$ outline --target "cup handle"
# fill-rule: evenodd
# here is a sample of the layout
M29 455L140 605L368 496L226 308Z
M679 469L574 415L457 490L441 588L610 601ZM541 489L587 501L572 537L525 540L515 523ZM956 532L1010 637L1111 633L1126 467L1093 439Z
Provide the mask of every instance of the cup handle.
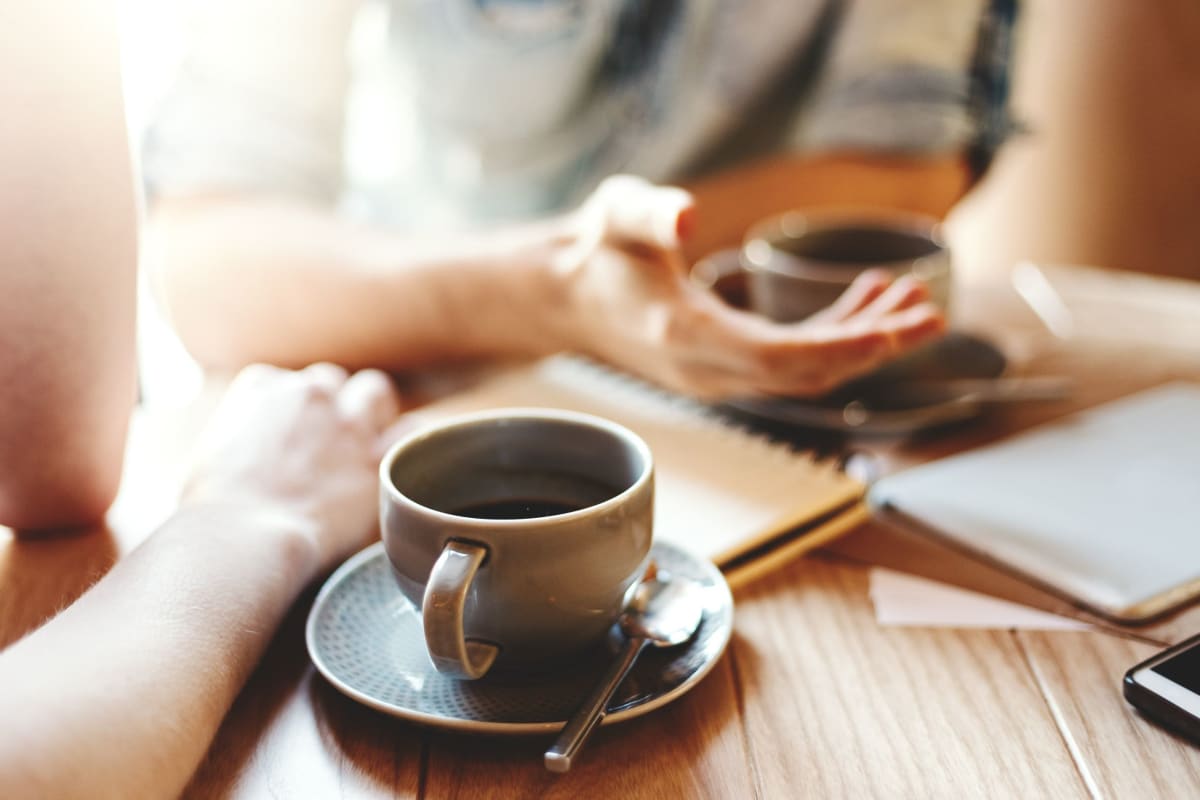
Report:
M476 573L487 554L486 547L461 541L450 541L445 546L431 572L423 597L422 610L424 633L428 651L435 667L441 674L464 679L478 679L488 671L500 650L496 645L481 641L465 639L463 613L467 592Z

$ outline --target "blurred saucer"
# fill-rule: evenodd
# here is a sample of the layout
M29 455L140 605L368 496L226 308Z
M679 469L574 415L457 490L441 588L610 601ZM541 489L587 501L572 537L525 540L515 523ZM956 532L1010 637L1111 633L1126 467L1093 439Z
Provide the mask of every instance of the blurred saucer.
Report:
M381 542L350 558L330 577L317 596L307 621L306 638L309 654L318 671L339 691L371 708L421 724L475 733L530 734L557 732L599 678L612 655L603 645L572 663L537 675L492 675L476 681L462 681L444 676L435 671L425 650L421 616L396 585ZM733 600L724 578L713 564L670 544L659 542L650 551L659 568L697 581L705 611L697 634L685 645L664 650L647 649L611 702L603 724L634 718L662 706L685 694L711 670L729 643L733 622Z
M950 332L943 338L825 396L813 399L762 397L733 399L720 404L724 409L770 424L872 435L904 435L969 419L979 414L988 405L987 383L1001 377L1007 365L1006 357L988 340L960 332Z

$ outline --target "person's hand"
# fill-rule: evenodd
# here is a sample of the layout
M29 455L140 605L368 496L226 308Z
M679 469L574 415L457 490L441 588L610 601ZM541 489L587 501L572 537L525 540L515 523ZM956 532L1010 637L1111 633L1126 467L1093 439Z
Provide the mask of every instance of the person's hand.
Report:
M376 524L378 467L384 432L400 412L399 398L389 378L382 372L367 369L349 377L345 369L331 364L317 364L296 372L260 365L248 366L235 378L201 438L181 503L226 506L243 513L275 514L312 540L321 570L329 567L366 543Z
M816 396L942 334L945 323L942 314L928 302L927 288L909 277L891 282L886 272L864 273L833 306L800 323L782 324L730 307L690 280L678 245L692 223L692 198L681 189L657 186L627 175L607 179L586 203L566 221L573 235L554 265L566 284L564 321L571 346L673 389L704 398L756 395Z

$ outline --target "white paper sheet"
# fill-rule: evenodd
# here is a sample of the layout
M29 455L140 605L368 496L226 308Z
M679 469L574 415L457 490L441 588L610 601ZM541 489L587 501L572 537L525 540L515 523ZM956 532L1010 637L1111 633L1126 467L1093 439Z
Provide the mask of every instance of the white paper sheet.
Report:
M878 624L888 626L1056 630L1095 630L1083 622L923 578L882 568L873 568L869 575L870 593Z

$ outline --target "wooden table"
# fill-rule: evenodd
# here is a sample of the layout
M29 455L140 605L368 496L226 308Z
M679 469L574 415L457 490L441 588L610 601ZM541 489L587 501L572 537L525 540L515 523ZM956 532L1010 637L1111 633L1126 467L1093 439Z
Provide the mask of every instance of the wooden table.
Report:
M686 697L656 713L599 731L576 770L557 778L540 766L546 738L474 738L420 727L374 713L341 696L315 674L303 648L303 623L316 588L299 601L225 723L186 795L194 797L619 797L640 798L945 797L1200 797L1200 750L1143 722L1123 703L1118 686L1124 670L1163 644L1200 629L1200 608L1133 633L989 631L879 627L867 595L867 566L827 552L791 564L738 592L736 630L730 649L710 675ZM1012 408L955 431L877 449L891 470L994 439L1035 423L1176 377L1200 379L1200 285L1076 268L1045 270L1071 310L1076 328L1070 341L1056 340L1003 280L969 282L956 301L960 325L986 331L1000 340L1022 374L1071 374L1080 381L1076 397L1066 404ZM72 538L20 543L0 531L0 646L6 645L75 598L170 509L171 475L149 467L179 449L190 433L144 420L126 491L110 516L110 529ZM877 545L885 534L868 526L844 542L851 555Z

